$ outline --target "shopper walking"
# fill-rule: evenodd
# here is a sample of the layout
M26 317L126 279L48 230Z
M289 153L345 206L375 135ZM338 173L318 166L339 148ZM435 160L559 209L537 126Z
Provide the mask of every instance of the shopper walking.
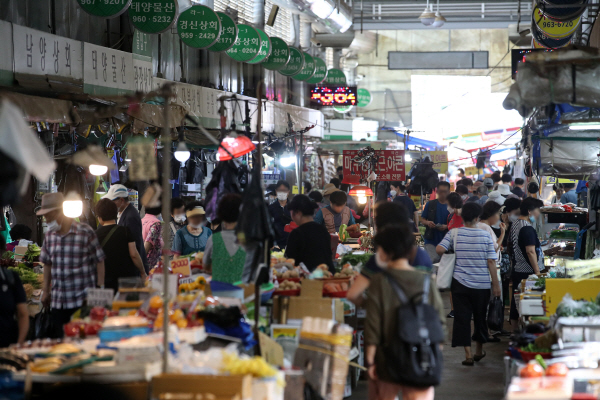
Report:
M9 269L0 267L0 287L3 287L0 291L0 348L5 348L14 343L24 344L29 328L29 314L26 295L23 285L17 273ZM6 250L4 237L0 236L0 255Z
M116 223L118 211L117 206L111 201L107 199L101 199L96 205L95 212L101 226L96 230L96 234L106 257L105 262L105 288L109 288L118 291L119 284L118 280L121 278L140 277L144 282L147 278L141 257L135 246L135 240L127 227L120 226Z
M522 280L533 274L539 275L544 268L543 259L543 254L538 236L533 226L540 215L540 208L544 205L541 200L529 197L521 202L519 219L513 223L510 231L509 246L509 252L511 256L513 267L512 275L511 275L513 291L518 289ZM513 332L518 330L518 324L519 314L513 297L511 300L510 319Z
M514 181L514 188L512 189L512 193L519 197L521 199L525 198L527 196L526 195L523 189L525 183L524 179L520 178L516 178Z
M565 183L561 186L563 186L564 192L561 197L560 200L562 204L572 203L573 204L577 205L578 203L578 196L575 189L575 184L573 183Z
M147 262L150 268L152 268L157 265L162 255L162 251L164 244L162 236L162 218L159 217L163 208L159 207L147 207L145 211L146 212L142 220L142 233L144 240L144 248L147 255Z
M204 269L211 273L213 280L232 284L241 281L246 257L246 251L239 245L235 231L243 198L238 194L231 193L222 197L218 204L217 215L221 222L222 230L213 234L208 239L204 253L203 262Z
M424 236L425 248L431 260L434 264L439 262L441 256L436 253L436 246L441 242L448 230L447 223L449 213L447 209L447 197L450 192L450 184L447 182L439 182L437 186L437 199L429 201L425 206L420 218L421 222L426 228Z
M181 198L173 198L171 201L171 220L169 226L171 237L171 243L173 243L176 232L186 226L185 203Z
M466 359L461 364L470 366L484 358L486 354L482 345L488 341L488 331L486 321L487 306L490 299L490 286L494 296L500 297L501 291L496 270L496 262L497 256L491 236L476 227L483 208L475 203L468 203L463 206L462 215L465 226L448 233L437 247L437 251L440 256L448 250L454 250L456 257L455 267L451 287L455 315L452 338L452 347L464 346ZM473 355L471 348L471 340L476 341L476 349ZM471 336L471 320L472 316L474 321L474 331ZM452 238L453 233L457 238Z
M403 205L393 202L383 201L376 203L374 211L374 222L378 232L379 231L389 226L402 225L406 225L410 226L409 215L406 209ZM347 294L347 298L355 304L359 306L363 305L366 299L365 293L369 287L371 278L377 274L385 270L377 264L375 256L371 256L367 263L361 269L360 274L356 277ZM427 252L422 248L415 244L412 248L408 256L409 264L416 269L430 273L432 269L432 263Z
M386 360L386 348L390 342L397 339L398 314L395 310L402 305L395 292L389 279L393 279L401 288L409 299L417 303L421 301L426 273L415 269L409 265L408 259L413 250L414 244L414 237L406 224L386 227L378 232L374 239L377 263L387 273L380 273L373 276L370 283L369 292L369 300L366 305L365 338L365 356L369 379L369 400L394 400L401 391L403 400L434 400L434 387L413 387L394 383L388 372L388 364ZM432 280L428 300L438 313L441 324L445 328L445 322L443 304L435 283Z
M320 264L326 264L331 272L335 274L331 244L331 236L324 226L314 221L315 210L318 209L318 205L305 195L296 195L289 204L292 220L299 226L290 233L286 250L286 257L294 259L297 265L303 263L312 273Z
M504 211L502 215L502 221L506 226L506 233L502 242L501 253L501 261L500 266L502 289L502 293L505 305L510 305L511 297L509 294L509 289L511 281L512 268L512 264L509 252L509 241L512 224L519 219L520 213L521 199L511 198L506 200L504 207Z
M44 277L42 303L45 307L52 309L51 314L56 330L55 337L63 337L62 326L68 322L75 311L80 308L84 301L86 289L104 286L105 274L105 255L95 233L89 225L76 222L72 219L63 215L62 208L64 197L62 193L51 193L43 195L41 208L36 214L45 218L48 229L40 254L40 262L44 264Z
M268 207L269 213L273 219L273 227L276 235L275 239L276 243L280 249L284 249L286 247L289 234L284 230L285 226L291 222L291 217L289 209L287 205L290 192L290 186L288 182L283 180L277 182L276 190L277 200Z
M117 184L111 186L107 194L102 197L102 199L108 199L114 201L118 208L118 225L129 228L135 240L137 249L142 259L146 273L149 272L148 262L144 246L144 240L142 232L142 227L141 218L138 211L130 201L129 197L128 190L124 185Z
M418 232L418 226L419 218L418 211L413 200L407 195L406 191L406 187L400 182L391 182L390 185L391 190L390 191L393 201L401 204L405 207L408 212L413 224L415 227L415 232Z
M463 205L463 201L462 197L459 193L453 192L448 195L447 202L447 209L449 213L447 223L448 230L450 230L464 226L462 217L460 216L462 209Z
M177 256L193 254L199 252L204 252L209 238L212 234L212 230L206 226L205 211L202 203L198 201L194 201L186 206L186 216L188 223L186 227L177 231L172 247L172 252Z

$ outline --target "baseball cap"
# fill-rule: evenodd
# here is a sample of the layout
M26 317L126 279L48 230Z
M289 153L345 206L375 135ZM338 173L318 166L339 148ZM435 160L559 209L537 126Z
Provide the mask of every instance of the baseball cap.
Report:
M116 185L112 185L106 195L102 196L102 199L116 200L118 198L125 198L129 196L128 188L123 185L119 184L114 184Z
M488 178L484 179L484 182L483 182L486 187L491 188L494 186L494 183L492 178Z

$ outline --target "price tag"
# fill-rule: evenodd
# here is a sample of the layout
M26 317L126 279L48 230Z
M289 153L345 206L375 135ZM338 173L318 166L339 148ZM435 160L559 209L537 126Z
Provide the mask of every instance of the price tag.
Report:
M289 47L285 41L278 37L270 37L272 50L270 55L263 61L261 65L266 69L271 70L279 70L285 67L289 60L290 54Z
M346 85L347 83L346 77L344 72L338 69L329 69L325 81L327 85Z
M209 47L216 43L219 37L221 30L221 22L219 17L211 8L201 5L195 5L180 14L178 19L177 26L178 35L185 44L193 48L202 49Z
M158 179L158 175L157 164L155 156L154 142L152 140L144 139L136 139L138 140L133 140L128 143L127 150L131 160L128 171L130 180L135 181L140 181Z
M304 53L304 59L305 61L303 67L300 72L292 77L294 79L300 81L305 81L309 79L313 76L315 72L316 66L314 59L312 56L305 52Z
M357 107L366 107L371 103L372 99L371 93L367 90L367 89L361 88L357 90L357 98L358 100Z
M288 76L292 76L298 74L302 69L304 65L304 56L303 52L298 49L294 47L290 47L290 57L289 61L286 66L278 71L283 75Z
M94 16L107 18L111 18L116 17L120 15L126 11L130 4L132 0L77 0L77 2L84 11L89 14Z
M247 63L251 64L256 64L260 63L266 59L271 54L272 50L272 46L271 41L268 35L264 31L257 29L261 39L261 44L260 49L256 57Z
M188 258L182 258L178 259L172 260L170 262L171 269L174 275L175 274L181 274L185 276L191 276L191 272L190 261Z
M327 68L326 64L321 58L315 57L314 56L315 66L315 73L310 79L306 80L307 83L312 84L319 84L325 80L327 76Z
M104 95L121 95L130 93L134 91L134 79L133 54L87 43L84 43L84 71L83 75L84 85L84 92L89 94Z
M216 12L220 20L221 24L221 28L219 37L217 41L214 45L209 48L209 51L218 52L225 51L229 49L235 44L238 34L238 30L237 26L232 18L228 15L222 12Z
M87 288L87 306L112 306L114 295L113 289L105 289Z
M144 0L132 0L129 12L129 16L135 28L143 32L152 34L165 32L176 22L178 13L178 0L154 0L150 1Z
M243 24L238 24L238 36L234 45L225 53L236 61L245 62L252 60L257 56L261 46L261 41L259 32L251 26Z

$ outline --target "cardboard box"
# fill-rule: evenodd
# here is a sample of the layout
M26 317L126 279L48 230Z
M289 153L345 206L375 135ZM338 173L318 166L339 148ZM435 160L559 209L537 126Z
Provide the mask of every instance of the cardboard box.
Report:
M320 280L311 280L305 279L302 283L302 288L300 296L296 297L290 297L285 300L289 302L287 308L287 316L286 320L300 320L306 317L316 317L328 319L335 319L337 322L344 323L344 303L339 299L323 298L323 287L324 281ZM284 311L282 305L275 302L274 315L278 316L278 321L282 323L282 315Z
M130 400L149 400L149 382L133 382L131 383L114 384L113 386L123 394L123 398L126 398Z
M252 397L252 377L248 375L222 376L202 375L172 374L163 374L153 378L151 383L152 397L157 399L166 394L190 395L205 394L211 394L219 398L232 398L237 397L242 400L250 400Z
M269 363L283 368L284 352L282 346L265 334L259 331L259 342L260 344L261 356Z

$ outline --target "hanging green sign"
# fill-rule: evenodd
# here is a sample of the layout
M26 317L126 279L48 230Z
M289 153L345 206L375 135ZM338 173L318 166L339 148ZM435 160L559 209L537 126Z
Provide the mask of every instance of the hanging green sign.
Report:
M202 49L209 47L216 43L219 37L221 29L221 24L219 16L210 8L202 5L194 5L182 13L178 18L177 27L178 34L184 44L193 48Z
M260 50L261 44L260 36L257 30L251 26L243 24L238 24L238 36L234 45L225 53L236 61L245 62L249 61L255 58Z
M303 52L298 49L294 47L289 47L290 53L290 58L288 64L278 72L286 76L292 76L298 74L302 69L304 65L304 56Z
M366 107L371 103L372 99L371 93L366 89L362 88L361 88L357 90L357 107Z
M341 85L345 86L346 84L346 77L343 71L342 71L338 69L329 69L327 75L326 79L325 81L327 85Z
M336 112L341 113L346 113L352 110L353 106L351 105L334 105L333 108Z
M321 58L315 57L314 56L315 64L316 66L314 75L309 79L305 81L310 84L319 84L324 81L327 76L327 68L326 64Z
M305 52L304 57L305 61L302 70L297 74L292 77L294 79L300 81L305 81L312 77L315 73L316 65L313 57Z
M218 52L225 51L231 48L234 44L237 38L238 32L237 26L233 20L230 16L224 13L220 12L216 12L220 19L221 25L221 29L219 37L217 43L208 49L209 51Z
M285 41L278 37L270 37L271 43L272 51L270 55L263 61L261 65L266 69L271 70L279 70L286 66L289 60L290 56L290 51L289 47Z
M261 39L261 45L258 54L255 58L247 63L254 64L260 63L263 61L271 54L272 50L272 46L271 41L268 35L264 31L257 29Z
M138 0L132 0L129 12L129 17L135 27L141 31L147 33L155 34L165 32L177 21L178 9L178 0L154 0L150 1Z
M89 14L94 16L107 18L111 18L116 17L120 15L125 12L131 3L131 0L77 0L77 2L84 11Z

